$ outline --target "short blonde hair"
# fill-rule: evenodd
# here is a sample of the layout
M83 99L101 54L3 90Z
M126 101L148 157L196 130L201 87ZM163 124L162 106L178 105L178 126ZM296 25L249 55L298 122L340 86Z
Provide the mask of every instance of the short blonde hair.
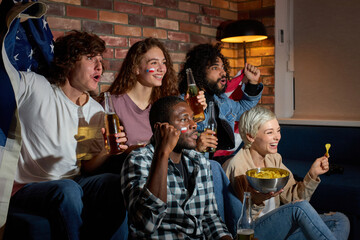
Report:
M260 127L265 123L271 120L276 118L276 115L270 110L266 108L259 106L255 106L255 107L243 113L239 121L239 132L242 139L244 143L244 147L245 149L250 148L252 143L248 140L247 135L248 134L254 138L255 138Z

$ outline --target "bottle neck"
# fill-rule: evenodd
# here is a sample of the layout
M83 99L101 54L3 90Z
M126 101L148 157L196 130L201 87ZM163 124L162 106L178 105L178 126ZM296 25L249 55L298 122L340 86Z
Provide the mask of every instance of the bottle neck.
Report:
M211 101L209 104L209 118L211 119L215 119L215 112L214 103Z
M249 192L245 192L244 195L242 211L241 216L249 221L252 221L251 210L251 196Z
M110 93L106 92L105 91L104 97L105 95L105 113L108 114L114 114L115 112L113 105L113 104Z

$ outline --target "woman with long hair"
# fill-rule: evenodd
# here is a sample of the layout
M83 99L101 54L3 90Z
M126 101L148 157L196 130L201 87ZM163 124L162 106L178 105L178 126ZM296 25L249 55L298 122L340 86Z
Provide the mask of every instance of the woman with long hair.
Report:
M177 78L170 55L162 43L158 40L154 38L148 38L135 43L129 50L123 62L118 75L108 90L112 96L112 99L116 113L120 119L120 123L124 128L128 139L127 144L130 150L143 145L149 141L152 135L149 119L149 112L152 104L158 99L165 96L174 95L179 95ZM199 101L206 105L206 103L203 92L199 97Z

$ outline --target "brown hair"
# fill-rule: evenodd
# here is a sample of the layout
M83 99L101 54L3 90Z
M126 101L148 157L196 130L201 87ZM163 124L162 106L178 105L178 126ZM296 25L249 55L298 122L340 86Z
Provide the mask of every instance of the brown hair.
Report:
M150 99L151 104L160 98L165 96L174 95L179 95L177 78L176 75L170 55L162 43L158 40L154 38L147 38L143 40L135 43L129 50L125 58L119 71L118 75L114 81L111 85L108 91L112 94L117 95L126 93L131 90L136 85L137 79L136 70L140 63L143 57L151 48L156 47L160 48L165 56L166 62L167 71L163 78L162 85L157 87L153 87ZM101 97L100 101L103 99Z
M47 77L50 83L60 86L64 85L69 74L74 68L77 61L81 60L81 57L85 55L95 56L104 52L106 48L105 43L101 38L94 34L73 30L66 35L60 37L55 41L54 48L54 56L51 67L47 74Z

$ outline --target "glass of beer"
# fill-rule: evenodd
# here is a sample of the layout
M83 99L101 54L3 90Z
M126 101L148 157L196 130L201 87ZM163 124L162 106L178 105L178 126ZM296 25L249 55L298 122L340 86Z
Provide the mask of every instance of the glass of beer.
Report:
M186 69L188 85L188 88L187 92L189 95L187 102L194 114L194 116L193 120L196 122L200 122L205 120L204 110L202 105L198 102L197 96L199 92L199 90L195 83L194 77L193 76L192 71L189 67L188 69Z

